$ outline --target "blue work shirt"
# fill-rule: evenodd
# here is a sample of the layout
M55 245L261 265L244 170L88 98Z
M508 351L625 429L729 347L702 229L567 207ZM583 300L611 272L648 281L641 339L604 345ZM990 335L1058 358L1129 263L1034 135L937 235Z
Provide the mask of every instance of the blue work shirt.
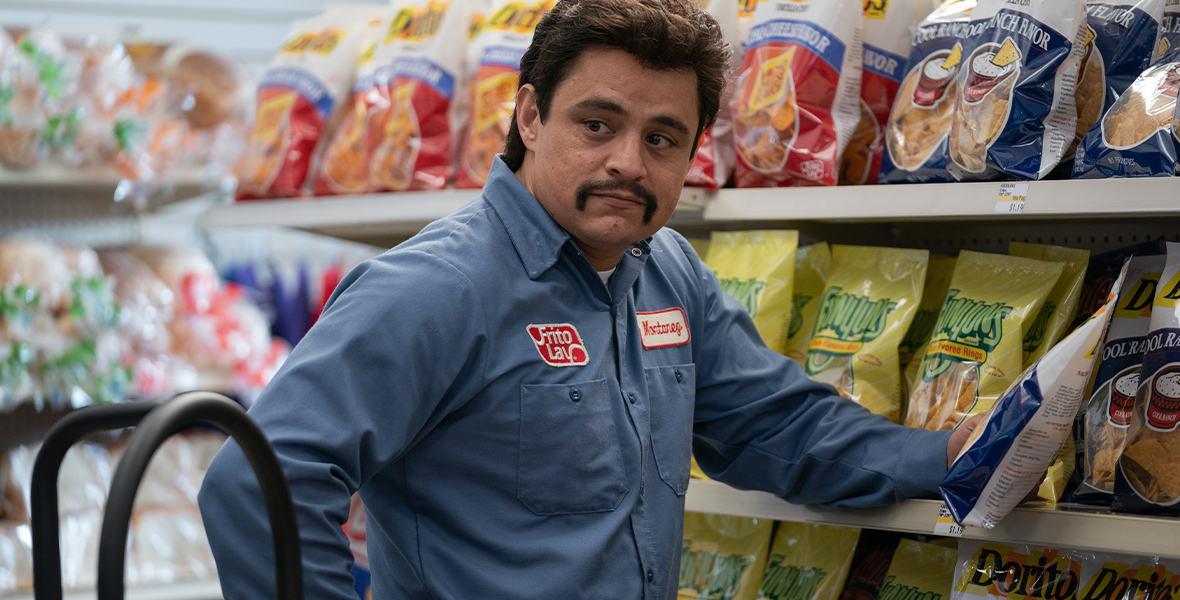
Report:
M359 266L340 284L323 314L249 412L271 439L291 486L302 536L306 598L355 599L349 570L352 560L342 525L348 516L350 495L358 491L368 511L367 538L375 598L672 599L676 594L691 449L705 473L741 489L764 489L794 502L842 506L885 505L910 496L934 494L945 471L948 434L897 426L806 378L798 365L765 347L745 310L719 288L718 281L681 236L667 228L627 249L607 288L574 242L498 158L481 196L403 244ZM206 476L199 500L227 600L274 597L273 560L267 517L253 474L236 443L225 445Z

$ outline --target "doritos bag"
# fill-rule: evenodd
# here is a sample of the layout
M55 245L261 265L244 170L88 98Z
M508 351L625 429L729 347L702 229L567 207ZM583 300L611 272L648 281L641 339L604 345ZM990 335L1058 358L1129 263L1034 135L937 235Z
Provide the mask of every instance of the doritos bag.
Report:
M860 533L860 528L788 522L780 522L771 547L770 553L757 598L775 600L837 600L845 583Z
M1146 556L1132 556L1101 553L1078 553L1082 558L1082 585L1077 598L1084 600L1149 600L1161 599L1165 596L1173 596L1180 581L1180 563L1177 559Z
M330 5L323 15L294 23L291 33L269 66L258 87L255 121L248 143L236 170L238 181L237 199L292 197L300 195L312 169L312 157L322 137L329 134L341 104L346 102L366 30L380 25L381 7Z
M1085 272L1088 265L1089 251L1064 247L1016 242L1010 242L1009 255L1059 263L1063 265L1061 276L1029 326L1025 327L1023 346L1023 366L1028 368L1063 337L1075 317Z
M1084 414L1084 457L1081 483L1071 500L1075 501L1110 505L1115 483L1115 466L1122 451L1138 387L1144 352L1144 344L1150 325L1153 298L1166 261L1166 256L1132 257L1128 263L1126 281L1122 287L1105 339L1103 351L1090 386L1092 390Z
M1086 24L1084 0L1034 0L1014 4L1003 0L980 0L972 12L970 32L964 44L949 143L950 162L947 169L959 180L983 180L1003 177L1042 179L1060 162L1075 133L1077 117L1074 86L1085 45Z
M739 302L749 313L762 338L770 348L778 352L783 353L791 318L793 282L799 232L791 230L764 230L740 232L713 232L706 263L717 275L722 289Z
M1180 513L1177 504L1180 500L1180 423L1180 290L1180 244L1167 243L1167 263L1155 292L1139 382L1123 452L1118 461L1113 509L1130 512L1172 514Z
M503 151L515 104L521 58L531 42L533 33L538 22L554 5L554 0L542 0L531 2L512 0L498 0L486 25L475 42L483 48L470 86L471 114L459 158L456 188L479 188L483 186L492 166L495 155Z
M1081 582L1084 553L1025 545L965 539L960 539L959 544L957 566L951 596L952 600L1023 600L1032 597L1048 600L1077 600Z
M827 280L804 366L805 373L813 379L834 385L838 392L874 412L899 423L901 416L901 389L898 347L917 310L927 270L928 251L857 246L832 245L832 271Z
M1061 264L1001 255L964 251L958 257L951 283L932 335L921 362L921 377L910 394L905 425L937 431L954 428L969 415L985 412L1021 374L1023 331L1054 286L1062 270Z
M461 129L467 117L458 110L464 103L456 102L457 94L465 94L465 43L470 20L468 0L412 0L395 15L385 39L396 45L388 90L390 104L381 138L372 151L370 166L369 185L375 191L431 190L442 189L452 177L452 136Z
M726 184L734 168L734 141L732 116L727 108L730 104L733 93L732 83L727 83L721 99L721 109L714 124L704 132L685 180L685 185L715 190ZM737 43L738 33L738 0L711 0L702 3L706 8L707 12L717 20L725 40L735 49L741 46ZM740 66L741 56L736 49L731 55L730 67L735 73Z
M808 246L799 248L797 252L793 291L793 306L785 354L801 365L805 363L810 342L831 265L831 249L825 241Z
M1071 328L1079 326L1105 302L1114 281L1126 260L1134 256L1145 256L1161 254L1166 251L1162 238L1153 240L1095 255L1091 258L1085 274L1078 311L1080 318L1076 319Z
M899 543L877 600L949 600L957 561L957 550L943 546L904 539Z
M685 512L685 518L677 600L705 600L716 598L735 600L755 600L765 567L774 523L770 520L703 513Z
M909 0L890 0L886 2L866 2L864 12L864 38L863 69L859 102L859 121L843 154L838 184L876 184L881 168L884 127L894 103L903 76L910 47L913 12Z
M733 113L737 159L736 180L738 187L777 187L812 185L835 185L841 156L860 117L858 98L863 50L860 41L862 2L850 0L762 0L757 5L738 80Z
M1079 148L1075 157L1073 178L1172 176L1176 173L1180 130L1180 120L1176 119L1177 94L1180 89L1180 50L1174 50L1143 72L1115 102L1086 136Z
M992 528L1042 481L1042 476L1058 456L1070 433L1073 421L1084 401L1086 384L1102 350L1102 343L1126 271L1124 267L1108 302L1089 320L1051 349L1019 378L991 408L985 421L978 424L939 486L948 510L959 524Z
M885 148L879 180L883 183L947 182L954 181L947 170L947 142L958 85L958 74L962 53L961 42L966 36L975 0L948 0L920 23L914 37L904 77L885 128Z

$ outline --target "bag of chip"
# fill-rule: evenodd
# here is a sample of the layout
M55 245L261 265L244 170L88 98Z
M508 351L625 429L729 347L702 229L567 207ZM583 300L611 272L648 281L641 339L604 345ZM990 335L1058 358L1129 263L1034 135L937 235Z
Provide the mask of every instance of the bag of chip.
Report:
M704 132L699 143L692 163L685 179L685 185L715 190L726 184L734 168L734 141L732 116L726 108L730 104L733 93L733 83L728 81L720 102L722 107L713 126ZM735 49L741 46L736 42L738 35L738 0L710 0L701 3L718 22L725 40ZM740 66L742 55L735 50L731 55L729 68L735 73Z
M1062 270L1062 264L1001 255L964 251L958 257L951 283L929 342L920 362L920 377L910 394L905 424L910 427L938 430L952 429L968 416L986 411L1019 376L1022 368L1022 345L1023 333L1034 313L1051 291Z
M1098 554L1077 552L1082 558L1082 586L1077 596L1078 600L1152 600L1174 595L1180 579L1180 562L1175 559L1146 556L1133 556L1102 553Z
M779 522L757 598L775 600L837 600L844 587L861 530L856 528L793 522Z
M295 23L288 37L264 74L257 90L255 120L248 144L235 170L238 179L237 200L299 196L312 168L312 156L330 126L341 104L346 102L365 32L384 11L380 6L329 5L325 14Z
M958 180L983 180L1006 177L1042 179L1060 162L1076 130L1075 84L1085 44L1086 24L1084 0L1033 0L1014 4L1001 0L980 0L972 12L970 32L964 43L949 142L950 162L947 167Z
M1108 296L1114 281L1125 262L1133 256L1146 256L1162 254L1166 251L1162 237L1157 239L1098 254L1092 257L1086 270L1078 310L1079 316L1070 328L1076 328L1100 307Z
M957 562L957 550L945 546L904 539L899 542L877 600L949 600Z
M898 347L917 310L927 270L929 251L859 246L832 245L832 270L825 285L803 370L813 379L832 384L840 394L897 423L901 418L901 389Z
M791 321L787 338L785 354L801 365L805 363L809 346L831 265L831 253L829 245L825 241L812 245L799 248L796 255Z
M1165 6L1158 31L1156 43L1151 60L1153 64L1180 44L1180 4L1172 0L1165 0Z
M813 0L805 3L792 0L762 0L757 5L737 84L733 112L735 143L737 152L736 181L738 187L777 187L836 184L840 159L860 116L858 100L863 47L860 41L862 2L849 0Z
M739 232L713 232L706 263L717 275L722 289L740 303L750 315L762 338L770 348L778 352L783 353L791 319L793 284L799 232L792 230L760 230Z
M1177 94L1180 89L1180 48L1168 53L1136 78L1134 82L1111 106L1104 114L1100 122L1091 129L1079 147L1074 162L1073 178L1140 177L1175 175L1180 144L1176 139L1180 134L1180 120L1176 119Z
M703 513L686 512L684 526L677 600L708 600L718 598L734 600L755 600L766 564L774 522L770 520Z
M497 0L486 25L475 41L482 49L474 68L475 74L470 84L471 114L458 161L456 187L473 189L482 187L491 169L495 155L503 151L514 109L521 58L531 42L533 32L541 17L553 7L555 0L543 0L527 3L514 0Z
M369 168L369 185L373 191L435 190L444 188L453 176L452 137L462 130L467 117L461 110L467 103L456 101L466 94L466 38L471 20L468 0L410 0L394 18L387 35L395 46L388 89L389 107L381 136L372 151Z
M1083 562L1088 557L1087 553L1026 545L965 539L960 539L957 564L951 596L951 600L996 600L1000 599L1021 600L1032 597L1048 600L1076 600L1083 577Z
M1062 338L1075 318L1085 272L1088 265L1089 251L1064 247L1016 242L1010 242L1009 255L1059 263L1063 265L1061 276L1029 326L1025 327L1023 343L1023 367L1028 368Z
M1110 505L1115 483L1115 465L1121 453L1139 382L1144 352L1144 342L1150 327L1152 304L1158 283L1166 262L1166 256L1132 257L1128 263L1126 281L1122 287L1105 340L1103 350L1090 385L1092 390L1084 412L1084 455L1081 484L1070 500L1077 502Z
M879 180L884 183L950 182L954 180L947 170L947 142L958 85L958 74L962 53L962 41L966 36L975 0L947 0L920 23L914 36L903 80L885 126L885 146Z
M961 524L992 528L1041 482L1043 475L1060 453L1070 433L1073 421L1084 401L1086 384L1102 350L1102 345L1120 287L1127 271L1124 267L1106 304L1086 322L1045 354L1018 379L989 410L987 418L977 426L940 484L940 491L952 516Z
M842 156L838 184L876 184L881 168L884 127L894 103L903 76L910 47L913 12L910 0L890 0L886 2L865 2L864 7L864 38L863 69L859 101L859 121Z
M1117 511L1180 515L1180 433L1176 430L1180 421L1180 296L1180 244L1168 243L1166 265L1157 286L1152 305L1149 331L1144 344L1145 352L1124 449L1118 461L1113 507Z
M926 277L920 303L910 326L899 345L899 360L904 371L922 347L928 342L936 324L939 312L945 300L955 268L956 257L932 254L929 259Z
M840 596L840 600L877 600L882 588L901 537L901 533L864 529L861 533L844 588Z

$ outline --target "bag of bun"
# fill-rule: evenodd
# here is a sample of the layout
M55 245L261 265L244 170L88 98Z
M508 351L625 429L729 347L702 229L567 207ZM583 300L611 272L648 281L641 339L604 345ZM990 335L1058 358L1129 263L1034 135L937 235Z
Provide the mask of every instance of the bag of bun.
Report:
M764 0L757 5L738 80L733 110L735 143L737 159L735 176L737 187L780 187L836 184L841 156L860 118L859 96L862 62L861 26L863 2L851 0Z
M1001 178L1043 179L1061 160L1076 131L1075 83L1085 45L1086 23L1084 0L1031 0L1014 3L1003 0L980 0L972 12L970 29L964 44L949 140L950 171L958 180L985 180Z

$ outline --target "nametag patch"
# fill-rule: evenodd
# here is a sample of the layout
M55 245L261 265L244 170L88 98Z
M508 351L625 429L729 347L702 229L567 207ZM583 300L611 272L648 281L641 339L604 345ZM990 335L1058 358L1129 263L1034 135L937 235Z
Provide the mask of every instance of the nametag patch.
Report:
M677 307L654 312L642 312L636 313L642 345L646 349L650 349L682 345L688 343L691 338L684 311Z
M527 330L543 360L550 366L561 367L586 365L588 361L588 354L582 339L573 324L564 324L531 324L527 326Z

